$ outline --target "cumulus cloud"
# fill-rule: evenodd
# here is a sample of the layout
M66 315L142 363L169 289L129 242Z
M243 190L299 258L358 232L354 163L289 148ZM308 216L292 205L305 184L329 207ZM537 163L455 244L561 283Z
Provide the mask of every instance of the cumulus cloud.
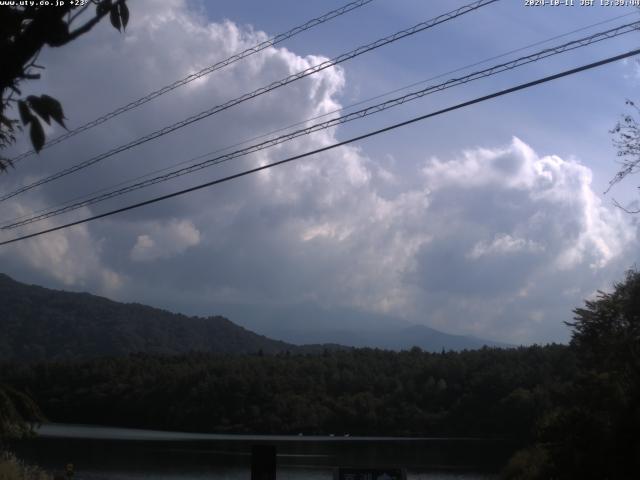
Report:
M629 255L637 241L636 229L626 216L603 205L591 186L591 170L574 160L565 160L554 155L540 156L520 139L514 138L510 145L495 149L479 148L465 151L460 157L448 160L429 159L421 171L431 194L432 228L437 231L431 244L419 253L421 268L413 281L422 282L426 298L442 326L459 322L461 318L473 318L473 329L479 332L509 332L512 340L546 330L546 336L561 335L562 320L570 318L572 308L588 294L590 284L616 275L628 265ZM562 292L572 300L561 302ZM535 327L528 320L535 319Z
M174 220L163 224L155 224L150 227L147 233L138 236L135 244L130 254L132 260L137 261L148 261L170 257L184 252L188 248L200 244L200 232L191 222L186 220L180 221Z
M103 263L101 256L105 239L93 235L85 224L54 232L46 236L37 237L27 242L5 246L0 251L0 256L6 268L20 272L29 271L48 282L52 279L62 286L89 289L98 293L108 295L117 295L125 280L125 276ZM11 213L14 218L25 212L15 201L4 211ZM49 228L55 225L50 221L46 221L37 226L41 228ZM36 231L32 226L27 232Z
M488 209L483 217L499 215L490 222L495 225L508 221L513 231L525 238L498 233L489 246L485 238L475 246L470 255L474 259L489 251L548 250L554 257L555 265L560 268L571 268L586 259L592 268L603 267L614 258L618 257L635 238L635 230L621 213L607 208L591 187L592 177L590 169L574 160L564 160L554 155L539 157L528 145L515 137L509 147L500 149L479 149L465 152L462 158L446 162L432 158L422 170L430 189L445 197L458 189L473 193L485 203L479 207Z
M266 33L228 21L210 23L202 13L189 7L183 0L169 2L138 2L132 6L132 21L125 35L120 36L104 21L80 42L74 42L64 49L44 51L41 60L46 65L47 93L61 100L70 126L78 125L141 95L267 39ZM108 160L94 167L16 198L5 218L25 215L42 208L148 172L255 135L336 108L335 96L344 84L343 70L332 68L299 82L286 91L279 91L212 119L138 149ZM179 255L201 242L200 231L189 217L201 215L213 226L225 215L245 204L245 193L231 193L221 200L217 194L179 200L162 208L141 210L128 217L82 227L88 248L79 248L80 238L66 232L21 244L17 249L25 252L38 246L56 253L47 256L56 260L46 262L36 253L25 254L33 268L49 273L68 287L83 288L92 283L88 277L104 277L107 263L127 271L120 258L146 263ZM283 48L271 48L233 66L202 78L114 121L78 136L22 163L5 181L5 190L15 188L201 110L221 103L323 60L317 56L301 57ZM237 169L307 148L304 144L278 148L271 154L238 160ZM175 190L200 179L193 176L146 191L137 198ZM83 218L106 207L76 211L63 220ZM23 138L14 149L15 154L28 148L28 140ZM28 84L24 92L39 92L43 84ZM35 225L26 232L57 224L57 220ZM326 143L331 136L317 136L312 145ZM130 202L132 197L110 203L109 207ZM210 242L219 242L220 232L216 232ZM81 251L86 261L77 261ZM219 168L219 176L230 169ZM101 240L95 242L96 231Z

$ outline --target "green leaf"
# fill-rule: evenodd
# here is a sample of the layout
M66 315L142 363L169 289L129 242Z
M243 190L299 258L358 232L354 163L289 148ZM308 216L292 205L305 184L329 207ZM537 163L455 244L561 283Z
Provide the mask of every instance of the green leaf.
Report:
M45 106L46 110L51 117L59 124L65 128L67 127L64 123L65 115L64 117L63 109L59 101L54 98L47 95L42 95L40 98L40 102Z
M128 23L129 19L129 10L124 0L121 0L119 4L119 9L120 17L122 22L123 30L125 29Z
M118 9L117 5L116 7L112 8L110 12L110 20L112 25L119 31L121 30L121 22L118 10Z
M36 117L33 117L31 123L30 136L33 147L38 153L42 148L45 141L45 136L44 131L40 122Z
M27 101L32 110L36 113L48 124L50 124L50 119L51 117L46 105L41 98L32 95L27 97Z
M34 118L27 105L24 101L20 100L19 102L18 100L18 107L20 116L23 123L25 125L29 124Z

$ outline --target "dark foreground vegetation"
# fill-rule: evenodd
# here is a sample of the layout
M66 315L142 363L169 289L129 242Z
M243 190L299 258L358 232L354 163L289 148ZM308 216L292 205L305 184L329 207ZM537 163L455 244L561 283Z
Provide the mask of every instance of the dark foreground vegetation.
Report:
M18 389L29 392L51 420L60 422L83 423L204 432L325 434L334 433L404 435L479 435L527 437L534 419L551 405L555 396L563 393L576 371L573 353L563 345L509 350L487 349L457 353L431 354L416 349L401 353L364 349L320 355L226 356L199 354L170 357L141 354L124 358L5 367L1 375Z
M417 348L402 352L359 349L311 354L285 353L236 356L196 353L173 356L138 354L125 357L35 364L13 363L0 366L0 377L16 391L29 394L52 421L208 432L400 435L483 436L513 439L523 447L504 470L506 478L636 478L640 468L640 272L629 272L624 282L574 312L571 345L536 346L514 349L486 349L458 352L426 353Z

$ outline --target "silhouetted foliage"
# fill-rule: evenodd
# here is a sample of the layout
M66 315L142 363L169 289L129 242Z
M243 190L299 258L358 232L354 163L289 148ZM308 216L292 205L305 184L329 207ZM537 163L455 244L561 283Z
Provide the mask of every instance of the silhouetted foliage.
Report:
M611 132L614 136L613 141L614 145L617 149L617 156L619 157L620 169L610 182L607 192L617 183L628 177L627 176L640 172L640 125L632 113L628 113L623 115ZM627 100L626 104L635 111L636 114L640 113L640 109L631 100ZM640 213L640 208L636 209L632 209L624 208L616 202L616 205L629 213Z
M32 434L34 425L43 421L45 418L40 409L32 399L27 394L23 393L8 385L0 384L0 447L2 439L11 438L20 438Z
M17 458L13 453L7 452L0 452L0 479L5 480L55 480L56 477L53 477L40 467L27 464Z
M520 463L531 470L532 466L522 459L526 458L539 464L540 476L512 476L507 478L601 479L606 478L619 479L636 478L640 466L640 272L629 271L624 282L615 284L612 293L600 292L596 300L586 301L585 307L576 309L574 322L567 322L573 329L570 347L577 361L577 371L570 386L540 420L537 427L537 445L533 447L537 454L528 457L523 452Z
M83 6L76 6L78 2L66 1L59 5L42 5L38 2L18 2L12 6L7 5L0 7L0 57L2 61L0 72L0 150L15 142L15 132L22 129L17 119L9 117L6 111L13 106L17 107L22 125L29 128L31 143L36 151L40 151L45 143L45 136L41 120L49 124L53 120L64 127L64 114L61 104L55 99L47 95L22 97L20 86L22 81L40 79L40 74L36 72L44 67L36 64L36 60L43 46L61 47L87 33L108 14L113 27L119 30L124 29L128 23L129 13L125 0L94 0L86 2ZM0 170L5 171L11 164L9 159L0 157ZM95 13L91 15L83 15L91 6L95 6ZM83 18L83 24L77 25L78 18Z

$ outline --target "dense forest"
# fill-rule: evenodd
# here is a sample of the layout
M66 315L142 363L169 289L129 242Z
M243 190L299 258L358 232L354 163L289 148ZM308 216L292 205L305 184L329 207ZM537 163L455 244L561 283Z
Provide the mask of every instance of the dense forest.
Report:
M534 420L552 401L552 396L561 393L567 381L575 375L575 361L572 352L565 345L504 350L495 349L437 354L423 352L418 349L400 352L359 349L347 352L327 352L323 355L225 356L198 354L170 357L144 354L80 362L48 363L24 366L8 365L1 369L1 376L19 390L29 392L51 421L210 432L258 433L357 434L426 435L528 435Z

